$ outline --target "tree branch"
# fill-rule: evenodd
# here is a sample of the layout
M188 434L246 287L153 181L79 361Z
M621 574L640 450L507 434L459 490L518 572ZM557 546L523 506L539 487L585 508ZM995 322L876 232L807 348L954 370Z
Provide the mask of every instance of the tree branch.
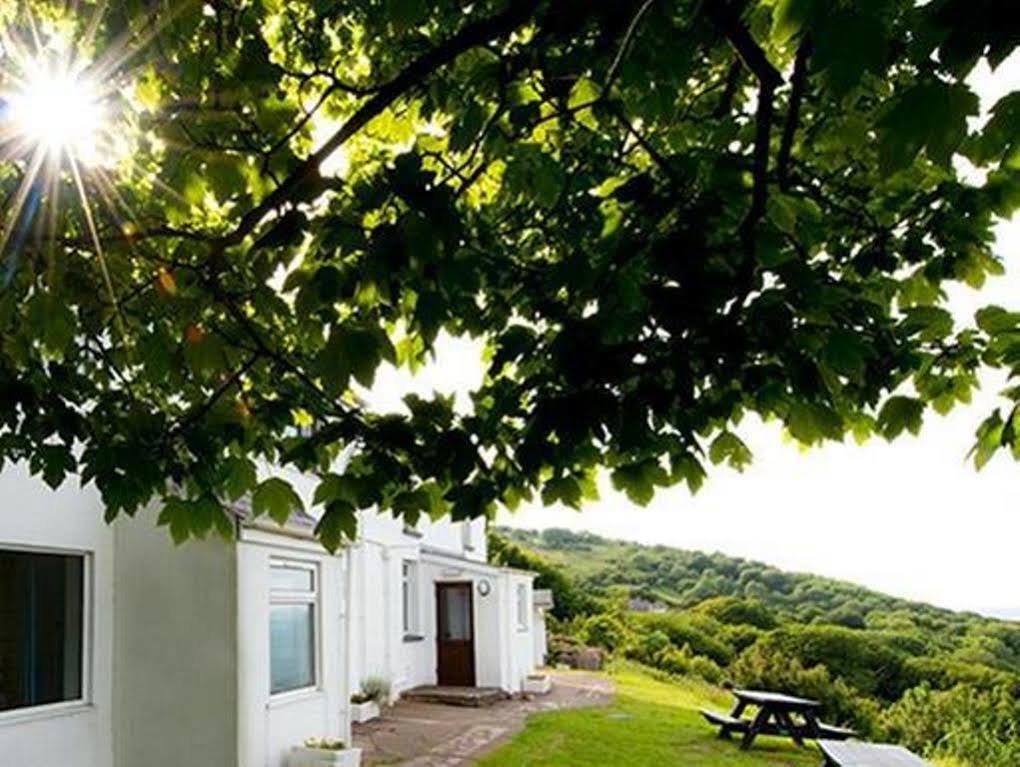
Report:
M726 78L725 89L722 95L719 103L712 113L712 117L716 119L720 119L728 115L730 111L740 83L740 78L743 68L742 60L737 56L731 64L727 72Z
M540 4L540 0L520 0L511 3L504 11L491 17L470 23L447 40L408 64L399 74L382 86L315 152L306 159L256 206L243 216L234 230L220 240L219 250L238 244L259 225L266 215L288 200L301 185L315 177L322 162L401 96L421 83L438 69L450 63L466 51L512 31L529 19Z
M777 158L777 170L780 189L786 192L789 187L789 166L795 135L799 124L801 104L805 93L807 82L808 59L811 53L811 45L809 40L804 40L797 51L791 82L792 86L787 114Z
M641 21L652 5L655 0L645 0L634 15L627 29L621 42L616 55L608 71L602 88L604 93L608 93L618 74L623 61L629 50Z
M784 83L782 75L768 59L763 49L754 39L746 25L729 6L717 0L709 0L705 6L705 11L709 18L726 37L749 70L755 75L763 87L768 87L774 90Z

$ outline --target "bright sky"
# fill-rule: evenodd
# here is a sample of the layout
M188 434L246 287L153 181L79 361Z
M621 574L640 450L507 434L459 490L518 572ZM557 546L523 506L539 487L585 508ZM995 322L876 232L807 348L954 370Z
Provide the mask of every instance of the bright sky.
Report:
M850 442L805 452L784 441L777 425L747 424L740 432L755 453L754 464L742 474L716 467L697 497L680 487L660 492L647 508L637 508L603 481L601 499L580 512L537 504L500 517L499 523L526 528L563 527L621 539L723 553L767 562L783 568L846 579L892 594L953 608L989 611L1020 608L1020 464L1002 456L978 473L965 460L976 427L993 406L1001 380L989 379L973 405L942 419L933 416L918 438L904 437L891 444L877 439L862 447ZM434 390L463 395L481 383L480 346L467 340L444 338L436 361L413 380L393 369L383 370L367 400L379 410L398 410L402 396L412 390L427 396ZM990 302L1020 309L1020 218L999 225L996 249L1006 262L1007 275L990 283L980 294L963 288L951 294L953 312L960 318L972 317L975 309ZM1020 88L1020 55L1016 54L992 75L986 69L971 79L986 111L1006 91Z

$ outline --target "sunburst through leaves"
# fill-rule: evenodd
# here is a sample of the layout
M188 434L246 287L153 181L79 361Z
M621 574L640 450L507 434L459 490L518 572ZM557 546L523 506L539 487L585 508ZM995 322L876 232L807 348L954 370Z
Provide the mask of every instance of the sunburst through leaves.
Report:
M130 151L130 133L126 128L125 76L115 70L124 59L123 51L112 52L104 58L95 59L90 55L97 18L77 35L75 23L37 22L29 16L23 28L0 28L0 163L12 165L19 179L0 214L0 255L5 259L4 282L10 281L17 267L22 250L31 237L37 243L52 245L66 235L65 213L60 206L62 188L69 187L83 237L96 256L104 286L113 305L117 303L106 264L94 210L96 200L108 203L114 195L110 176Z

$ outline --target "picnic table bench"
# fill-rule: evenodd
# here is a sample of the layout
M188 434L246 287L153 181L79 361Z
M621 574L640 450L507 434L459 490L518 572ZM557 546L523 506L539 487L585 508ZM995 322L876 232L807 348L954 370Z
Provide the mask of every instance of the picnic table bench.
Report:
M849 729L833 726L820 721L817 714L822 704L812 700L773 692L737 689L732 691L737 701L729 715L702 709L702 714L709 723L719 727L719 738L729 738L734 732L742 735L741 749L751 748L758 735L768 735L790 737L799 745L803 745L804 740L824 738L835 741L848 739L857 733ZM741 717L751 704L759 709L752 719Z
M894 745L836 741L822 739L818 744L826 760L822 767L931 767L930 763L923 760L905 748Z

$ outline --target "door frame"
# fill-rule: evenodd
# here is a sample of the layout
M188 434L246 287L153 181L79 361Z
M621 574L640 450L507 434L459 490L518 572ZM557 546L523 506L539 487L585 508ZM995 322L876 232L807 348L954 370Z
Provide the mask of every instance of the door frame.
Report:
M442 658L441 645L443 641L442 636L442 621L443 613L441 592L445 589L454 588L463 588L467 590L470 633L470 646L468 670L470 671L470 684L465 686L473 687L477 685L474 597L474 581L435 581L436 617L436 678L438 686L459 686L457 685L444 685L442 681L441 664Z

